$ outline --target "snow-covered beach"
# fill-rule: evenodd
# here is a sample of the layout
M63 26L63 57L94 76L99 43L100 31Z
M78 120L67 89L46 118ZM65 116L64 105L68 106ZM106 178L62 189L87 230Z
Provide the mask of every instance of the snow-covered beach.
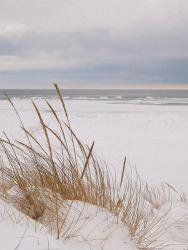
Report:
M83 141L90 144L95 140L95 149L97 153L102 159L106 161L110 168L114 169L118 173L120 170L125 155L127 156L129 164L136 167L143 179L151 184L157 185L163 182L167 182L176 189L184 192L188 192L188 156L187 152L188 142L188 103L184 105L165 105L143 104L120 101L98 100L66 100L66 104L73 127ZM22 134L19 126L19 122L10 104L5 100L0 100L0 114L1 118L0 133L4 131L13 138L19 138ZM42 132L32 106L31 100L27 99L19 99L14 102L27 127L36 134ZM45 116L48 120L48 115L43 98L34 98ZM57 112L63 112L58 99L54 98L50 100ZM49 118L48 124L53 127L53 122Z
M120 175L124 156L127 156L129 166L135 166L142 179L152 185L158 185L162 182L166 182L173 186L177 191L187 193L188 191L187 183L188 179L188 157L186 148L188 143L188 104L184 104L162 105L155 100L149 103L145 102L102 99L103 100L79 99L66 99L66 104L70 119L74 129L83 141L90 145L95 140L95 150L98 156L105 161L112 171ZM2 223L0 225L0 231L6 229L10 234L11 244L7 244L8 240L3 233L0 238L0 242L4 245L6 250L10 250L14 247L25 250L26 248L30 250L45 249L64 249L68 250L79 249L102 249L111 250L115 248L119 250L127 249L134 250L136 247L129 237L126 228L122 228L121 223L117 228L115 223L111 230L106 232L105 239L95 240L83 240L78 244L77 238L70 239L69 243L60 240L56 241L55 238L45 231L45 229L35 230L33 222L26 218L15 220L8 216L13 213L13 218L19 217L14 209L2 203L1 208ZM188 242L187 223L188 219L187 215L188 207L187 201L183 202L176 201L171 204L168 203L161 206L161 211L155 211L156 214L166 210L172 206L165 229L166 228L165 236L161 238L166 244L162 249L175 250L180 250L187 249ZM20 124L14 111L10 104L7 100L0 100L0 115L1 119L0 132L3 137L3 131L13 139L19 139L24 136L19 127ZM20 115L29 131L36 135L40 138L42 131L41 127L35 113L30 99L15 99L14 102ZM86 223L88 227L94 228L103 221L107 221L107 225L103 224L104 227L112 227L108 223L113 224L113 220L108 222L102 211L97 215L93 206L88 206L84 213L84 218L92 217L95 215L97 219L93 221L88 220ZM54 124L47 109L43 98L37 98L33 98L39 107L49 127L53 127ZM62 108L57 98L47 98L53 105L57 113L61 115ZM95 229L92 237L99 237L100 232ZM87 234L84 230L82 238ZM102 236L105 231L101 231Z

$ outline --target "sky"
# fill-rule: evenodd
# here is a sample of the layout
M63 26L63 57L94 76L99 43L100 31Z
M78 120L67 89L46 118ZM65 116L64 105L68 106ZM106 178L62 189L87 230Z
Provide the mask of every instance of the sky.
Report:
M0 88L50 88L55 81L66 88L147 88L164 87L177 88L188 87L188 0L182 0L82 0L0 0Z

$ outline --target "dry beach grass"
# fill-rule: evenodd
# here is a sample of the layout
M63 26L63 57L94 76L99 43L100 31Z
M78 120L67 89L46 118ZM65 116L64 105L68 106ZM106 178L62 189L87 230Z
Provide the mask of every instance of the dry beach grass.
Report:
M172 187L164 185L162 189L153 189L148 187L140 178L136 170L129 170L126 164L126 157L122 165L122 172L119 178L113 173L108 168L94 153L94 142L89 146L83 143L75 133L68 115L64 101L58 86L54 84L62 107L62 114L58 114L49 101L45 100L49 112L56 125L56 130L48 126L40 110L33 100L33 106L42 128L44 138L40 140L29 131L25 126L14 104L11 99L7 97L15 111L21 124L21 128L25 135L25 140L21 140L11 141L5 132L4 137L0 139L1 153L1 179L0 192L3 199L31 218L38 221L44 225L56 235L57 239L71 237L74 228L81 216L83 210L79 210L75 218L70 221L68 219L71 208L75 209L75 201L93 205L108 212L117 218L117 223L121 221L127 226L131 237L139 249L154 249L162 247L157 241L163 232L160 226L166 216L167 210L161 217L154 216L153 209L158 209L161 205L164 199L170 201Z

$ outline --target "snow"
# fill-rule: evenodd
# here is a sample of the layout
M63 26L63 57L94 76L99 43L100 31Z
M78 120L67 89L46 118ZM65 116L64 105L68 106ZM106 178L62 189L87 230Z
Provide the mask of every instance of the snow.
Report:
M62 250L86 250L90 249L95 250L102 249L106 250L111 249L124 250L122 249L132 250L136 250L128 235L128 231L125 226L120 223L117 225L117 219L103 210L100 211L99 208L90 205L86 205L76 202L75 203L68 219L69 220L77 219L79 212L77 211L82 211L82 215L79 219L79 223L76 223L74 229L67 235L67 239L61 240L56 240L55 235L51 236L44 227L38 223L22 214L14 208L1 201L0 204L0 246L7 250L19 249L20 250L38 250L51 249Z
M180 192L188 193L188 156L187 152L188 140L188 106L179 105L150 105L126 104L121 101L114 101L105 100L101 101L81 100L66 100L67 107L73 127L78 133L83 141L90 144L95 140L95 149L98 155L102 157L108 164L111 168L116 170L117 174L120 173L124 156L127 156L129 165L135 166L142 178L150 184L158 185L162 182L167 182ZM136 249L133 243L129 238L127 228L120 223L116 223L115 219L104 211L98 212L98 208L88 205L84 208L83 217L81 221L84 226L76 225L80 228L79 235L75 234L68 240L58 240L39 224L24 216L19 214L19 212L2 201L0 201L1 222L0 223L0 246L4 246L4 249L9 250L15 249L22 250L62 249L66 250L81 249L85 250L92 249L96 250L101 249L111 250L115 249L119 250L123 249L132 250ZM159 241L164 242L163 249L172 250L188 250L188 201L183 202L179 201L164 204L161 208L153 210L158 217L170 208L167 218L160 227L164 230ZM23 135L19 128L19 123L11 106L4 100L0 100L0 115L1 119L0 130L1 136L4 130L12 138L21 138ZM40 137L42 132L38 120L33 112L33 108L29 100L16 100L15 103L26 126L32 132ZM37 101L49 126L54 126L43 100L39 99ZM54 106L56 111L60 113L62 109L58 100L54 99L51 101ZM75 208L80 208L84 205L75 203ZM93 233L87 237L89 232Z
M167 216L165 219L166 221L163 226L164 233L163 234L161 238L162 241L167 243L164 243L164 249L167 250L180 250L184 249L184 250L188 249L188 201L187 203L183 202L173 202L172 204L166 203L168 204L163 205L159 211L158 212L158 216L162 215L165 211L168 211Z
M95 250L102 249L107 250L111 250L115 249L120 250L135 250L137 249L134 244L130 239L126 226L124 225L113 216L104 210L88 204L84 204L80 202L74 202L70 211L64 230L66 232L63 236L61 240L56 240L55 235L51 235L44 226L22 214L10 205L1 200L0 203L0 246L3 246L7 250L17 249L22 250L42 250L46 249L67 250L86 250L90 249ZM156 247L161 247L165 250L183 250L188 249L188 215L187 211L188 207L188 203L182 202L178 202L171 204L169 203L162 206L159 210L155 210L154 216L148 219L152 221L153 217L161 218L165 213L167 216L159 222L160 228L160 238L151 246L157 246L150 249L159 249ZM68 234L67 229L69 222L76 221L79 216L79 220L75 224L72 230ZM66 209L64 205L62 209ZM81 216L78 215L82 212ZM69 205L71 202L67 202ZM155 228L153 232L155 233Z
M125 154L130 165L135 166L142 178L151 184L158 185L162 182L167 182L179 191L187 192L188 188L188 156L187 152L188 140L188 106L148 105L125 104L121 101L117 102L108 101L72 100L66 100L66 104L73 127L84 142L91 144L95 140L95 152L107 162L109 167L116 170L119 174ZM20 138L22 135L19 128L19 123L13 110L8 101L0 101L0 118L1 116L0 135L4 129L7 134L13 138ZM16 100L15 103L27 127L34 133L40 135L41 130L35 114L33 114L31 102L28 100ZM39 99L37 102L41 108L49 126L54 126L43 100ZM61 106L58 100L54 99L51 101L57 111L62 112Z
M64 244L61 242L56 240L49 234L39 225L30 219L26 217L18 211L9 205L1 201L0 204L0 243L1 249L11 250L15 249L22 250L30 250L59 249L64 249Z

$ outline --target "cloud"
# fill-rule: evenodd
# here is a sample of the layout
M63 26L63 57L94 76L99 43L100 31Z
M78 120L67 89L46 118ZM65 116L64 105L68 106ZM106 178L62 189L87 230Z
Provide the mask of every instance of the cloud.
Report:
M143 1L137 0L128 1L120 0L87 1L83 0L78 1L72 0L41 0L37 1L31 0L17 0L13 2L9 0L1 0L0 8L0 87L4 82L15 85L19 82L31 82L37 84L57 79L61 81L78 83L85 82L95 83L100 82L115 84L117 82L134 82L138 83L151 82L160 82L183 83L187 82L188 42L188 28L186 24L188 20L186 10L188 6L188 0L147 0Z

